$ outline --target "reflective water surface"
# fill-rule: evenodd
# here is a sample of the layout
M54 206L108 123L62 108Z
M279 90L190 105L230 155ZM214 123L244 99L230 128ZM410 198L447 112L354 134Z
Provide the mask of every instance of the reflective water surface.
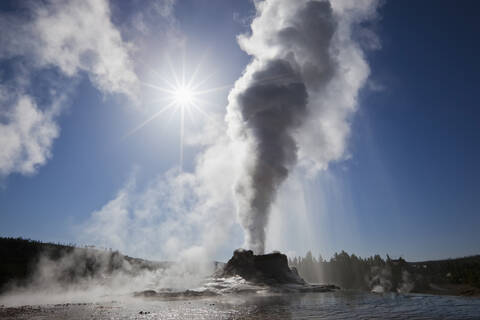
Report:
M157 298L137 298L98 303L45 305L0 309L0 318L9 319L165 319L480 319L480 298L420 295L377 294L343 291L325 293L248 295L235 295L197 299L189 299L161 300Z

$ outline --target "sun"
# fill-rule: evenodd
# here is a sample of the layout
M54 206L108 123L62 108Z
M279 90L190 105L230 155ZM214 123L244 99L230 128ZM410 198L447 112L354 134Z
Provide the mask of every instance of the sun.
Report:
M183 161L183 150L185 127L185 122L186 114L193 122L199 118L191 116L193 112L198 112L204 116L209 121L214 121L204 109L205 105L211 105L204 97L217 91L227 90L231 88L231 84L213 87L207 85L208 82L215 72L202 77L198 79L201 74L201 65L205 55L199 63L189 75L186 71L184 60L181 67L177 69L173 66L172 62L168 56L166 56L167 66L170 72L170 77L168 77L168 72L159 72L152 68L149 70L156 80L152 82L141 81L141 84L148 88L152 89L158 93L158 100L155 101L159 108L144 121L127 133L124 138L128 137L144 127L169 109L174 113L178 113L180 121L180 171L182 171Z
M194 102L194 98L196 94L195 90L187 86L180 86L174 89L172 93L172 98L173 100L178 106L183 107L190 105Z

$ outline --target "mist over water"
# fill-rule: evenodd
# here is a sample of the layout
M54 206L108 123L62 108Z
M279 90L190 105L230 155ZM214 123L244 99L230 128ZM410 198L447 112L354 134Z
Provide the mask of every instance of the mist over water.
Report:
M199 299L195 300L174 300L162 301L145 299L108 301L98 304L48 305L40 308L33 306L17 310L17 319L26 318L33 313L40 318L50 319L81 318L149 319L156 318L181 319L189 318L198 319L230 319L234 318L263 319L303 319L313 317L317 319L432 319L477 319L479 306L479 300L455 297L429 296L406 296L390 294L384 295L349 292L338 292L336 293L316 293L288 295L248 295L232 297Z

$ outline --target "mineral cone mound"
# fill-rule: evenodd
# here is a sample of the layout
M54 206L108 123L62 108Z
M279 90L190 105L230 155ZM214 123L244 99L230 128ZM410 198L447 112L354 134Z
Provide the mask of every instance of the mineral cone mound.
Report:
M154 298L190 298L221 295L225 294L286 293L329 292L341 289L333 285L308 284L300 277L295 268L290 269L286 255L279 253L274 253L262 255L254 255L252 250L237 249L227 264L221 266L217 265L219 268L213 275L205 280L201 287L184 291L178 291L167 288L163 288L158 291L150 290L134 293L135 296Z
M232 257L225 266L221 275L226 277L238 275L245 279L245 280L257 283L263 283L271 285L280 284L307 284L298 274L295 268L289 269L288 262L286 255L279 253L274 253L262 255L254 255L252 250L236 249Z

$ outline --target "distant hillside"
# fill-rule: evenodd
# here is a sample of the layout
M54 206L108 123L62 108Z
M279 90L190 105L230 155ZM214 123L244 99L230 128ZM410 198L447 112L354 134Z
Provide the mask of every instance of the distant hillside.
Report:
M436 293L443 290L447 294L454 290L461 294L470 295L476 295L480 294L480 255L474 256L434 261L412 262L408 263L408 270L415 276L416 286L418 291Z
M150 270L154 270L167 267L170 263L166 262L153 262L123 255L117 251L95 249L94 247L81 248L70 245L47 243L33 240L18 238L0 238L0 293L7 288L8 284L15 283L19 285L26 284L37 269L38 264L41 259L46 259L50 261L60 261L66 266L61 269L62 274L58 275L58 278L66 281L73 282L85 278L93 278L101 274L110 274L116 271L120 270L127 273L131 273L146 269ZM67 264L65 258L68 257Z

